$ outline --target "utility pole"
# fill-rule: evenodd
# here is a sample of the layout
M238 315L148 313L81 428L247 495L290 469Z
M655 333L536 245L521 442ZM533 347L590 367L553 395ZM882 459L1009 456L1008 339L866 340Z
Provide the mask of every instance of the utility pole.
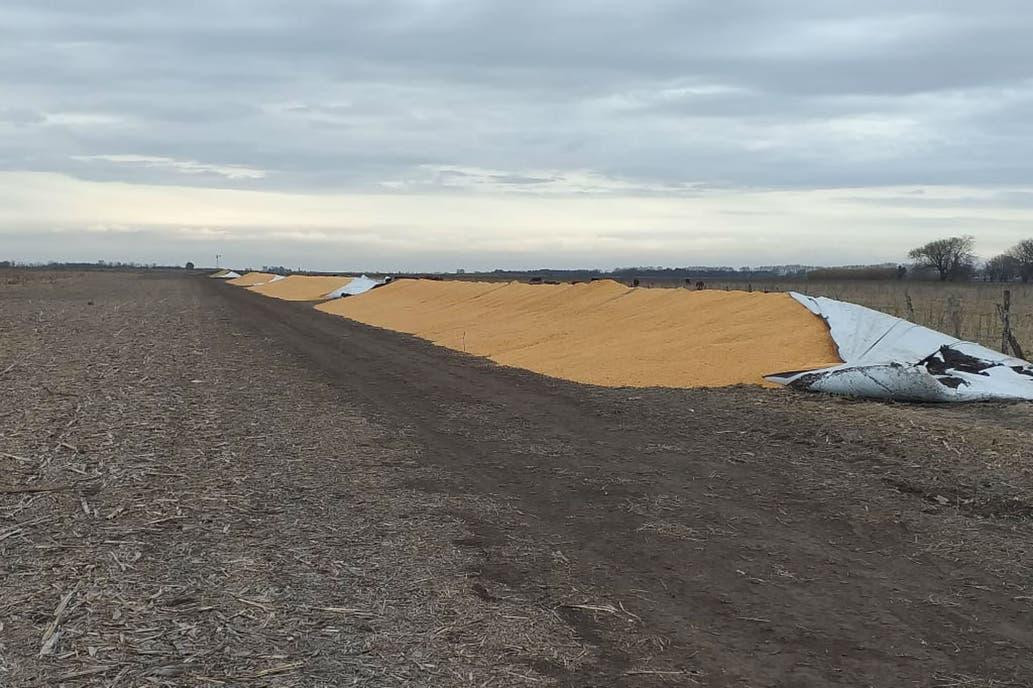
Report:
M219 265L221 257L222 257L221 254L216 254L216 268L219 268Z

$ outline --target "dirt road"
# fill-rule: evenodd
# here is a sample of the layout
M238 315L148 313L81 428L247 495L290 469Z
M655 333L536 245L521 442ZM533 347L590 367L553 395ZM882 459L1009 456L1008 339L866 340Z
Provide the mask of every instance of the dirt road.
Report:
M749 388L704 391L599 389L543 378L198 277L89 274L76 280L1 288L0 467L1 662L9 685L141 685L243 685L892 686L1033 686L1033 497L1033 411L1027 406L932 407L864 403Z

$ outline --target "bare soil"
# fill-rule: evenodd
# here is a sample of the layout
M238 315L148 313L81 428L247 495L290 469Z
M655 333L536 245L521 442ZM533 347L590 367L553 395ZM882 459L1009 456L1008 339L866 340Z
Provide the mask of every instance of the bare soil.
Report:
M927 406L867 403L748 387L705 390L605 389L545 378L209 280L166 274L93 273L0 286L0 686L531 686L1033 686L1033 409L1028 405Z

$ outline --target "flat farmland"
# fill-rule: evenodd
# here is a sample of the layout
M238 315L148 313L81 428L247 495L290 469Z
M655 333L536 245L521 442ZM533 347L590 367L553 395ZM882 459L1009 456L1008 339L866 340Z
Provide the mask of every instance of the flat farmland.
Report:
M543 377L208 279L168 273L95 273L0 280L0 686L929 686L1027 686L1033 684L1033 410L1029 404L942 406L859 402L748 386L689 390L592 387Z

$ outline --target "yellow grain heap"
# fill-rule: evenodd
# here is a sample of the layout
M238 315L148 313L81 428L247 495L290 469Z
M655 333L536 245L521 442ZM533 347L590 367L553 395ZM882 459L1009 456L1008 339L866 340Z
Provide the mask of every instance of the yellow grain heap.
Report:
M351 281L351 277L289 275L284 279L249 288L252 290L263 295L290 301L310 301L323 299L326 294L346 285Z
M820 367L840 362L825 323L786 294L630 288L609 280L572 285L540 285L452 281L400 280L367 293L317 305L317 309L379 327L413 334L442 346L490 358L496 362L578 382L609 386L711 387L738 384L766 384L764 374Z
M255 272L248 272L240 277L228 280L228 284L246 287L254 286L267 283L273 279L275 275L269 273Z

